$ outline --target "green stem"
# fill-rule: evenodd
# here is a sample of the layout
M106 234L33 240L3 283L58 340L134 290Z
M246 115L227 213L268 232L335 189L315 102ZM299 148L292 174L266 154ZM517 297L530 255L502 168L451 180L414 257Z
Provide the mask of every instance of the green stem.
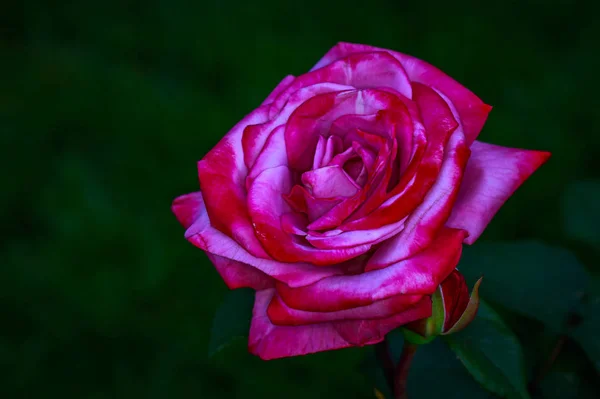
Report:
M407 384L408 376L411 364L417 349L418 345L405 341L404 344L402 353L394 374L394 399L408 399L407 388Z

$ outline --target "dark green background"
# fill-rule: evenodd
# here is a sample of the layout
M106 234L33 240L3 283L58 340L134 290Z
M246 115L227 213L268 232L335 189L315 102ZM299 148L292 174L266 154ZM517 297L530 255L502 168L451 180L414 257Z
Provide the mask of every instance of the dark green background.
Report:
M413 54L441 68L495 107L479 139L502 145L552 151L554 157L505 205L480 241L532 238L569 247L590 264L594 257L587 248L566 239L560 197L570 181L599 177L600 133L598 89L598 9L590 9L592 3L557 1L454 2L450 1L265 1L261 2L207 1L10 1L0 4L0 161L2 181L0 199L0 398L284 398L369 398L370 391L356 368L363 350L352 349L266 363L247 354L241 344L208 361L206 354L212 315L227 289L204 255L183 239L183 231L169 210L174 196L197 190L196 162L243 116L258 105L283 76L304 73L337 41L360 42Z

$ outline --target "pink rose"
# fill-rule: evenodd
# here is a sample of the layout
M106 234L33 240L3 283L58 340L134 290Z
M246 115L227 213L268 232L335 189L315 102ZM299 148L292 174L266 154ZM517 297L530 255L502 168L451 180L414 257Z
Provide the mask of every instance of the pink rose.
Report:
M201 191L176 198L172 210L186 229L185 238L206 252L229 288L250 287L257 291L249 335L249 350L265 360L380 342L391 329L432 315L431 295L453 271L461 255L462 243L473 244L504 202L549 157L549 153L502 147L475 141L491 108L445 73L416 58L396 52L358 44L341 43L335 46L306 75L286 77L258 108L245 117L197 164Z

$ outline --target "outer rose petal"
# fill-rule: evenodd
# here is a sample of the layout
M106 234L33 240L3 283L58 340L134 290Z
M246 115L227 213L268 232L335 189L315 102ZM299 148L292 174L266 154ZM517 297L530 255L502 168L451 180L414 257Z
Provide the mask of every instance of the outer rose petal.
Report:
M386 51L395 57L402 65L406 71L411 82L418 82L438 89L452 101L458 110L464 126L465 135L469 144L476 139L484 124L492 107L485 104L474 94L455 80L433 66L417 58L394 51L365 45L340 42L326 53L324 57L310 70L313 71L326 66L337 60L348 56L352 54L379 51Z
M391 265L386 268L349 276L335 276L323 279L313 284L292 289L284 284L277 284L276 288L279 294L288 306L298 309L316 312L330 312L368 305L374 302L397 295L430 295L455 267L459 260L462 248L462 242L466 234L463 230L459 230L444 228L433 243L427 248L413 257Z
M252 288L255 290L260 290L273 287L274 283L273 279L254 267L233 260L209 253L207 255L225 282L229 289L234 289L246 287Z
M391 316L398 313L406 310L412 307L424 297L421 295L398 295L374 303L370 305L333 312L309 312L288 307L276 294L269 305L267 311L268 316L272 323L276 325L301 325L340 320L355 320L378 319ZM467 302L468 300L468 291L467 293Z
M546 152L509 148L475 141L471 147L471 157L467 165L460 190L452 212L446 224L450 227L467 230L469 234L464 243L470 244L474 243L503 204L530 175L550 157L550 153Z
M400 62L387 52L381 51L368 54L354 54L342 59L338 59L318 71L314 70L298 77L293 83L274 100L273 107L280 107L287 99L288 94L301 88L319 83L328 82L352 86L357 89L362 89L384 87L390 87L408 98L413 97L410 82Z
M255 236L246 207L245 179L247 174L241 142L243 131L247 125L261 123L267 121L267 115L269 104L258 108L233 127L231 131L198 163L198 173L200 185L207 211L214 227L225 234L231 237L253 255L263 258L269 258Z
M187 228L185 236L190 242L208 253L220 256L254 268L265 274L294 287L313 283L322 278L344 273L341 266L323 267L318 267L305 263L285 264L274 260L257 258L249 253L237 243L229 237L212 227L200 191L179 197L174 202L172 206L173 211L181 223ZM255 277L253 274L246 283L247 287L254 285ZM235 281L231 280L230 283L239 285L244 283L240 280Z
M253 111L235 125L219 143L198 163L198 173L200 184L207 210L215 227L222 232L230 236L252 254L259 257L269 258L255 236L245 206L244 182L247 172L242 145L242 136L246 126L267 122L273 100L285 90L294 79L291 75L283 79L263 103L260 107Z
M255 302L250 330L248 347L250 352L265 360L302 355L318 352L373 344L381 342L386 334L399 326L415 320L427 317L431 314L431 302L427 297L413 307L405 311L383 319L367 320L348 320L328 322L298 326L276 326L268 319L267 308L275 292L274 288L256 292Z

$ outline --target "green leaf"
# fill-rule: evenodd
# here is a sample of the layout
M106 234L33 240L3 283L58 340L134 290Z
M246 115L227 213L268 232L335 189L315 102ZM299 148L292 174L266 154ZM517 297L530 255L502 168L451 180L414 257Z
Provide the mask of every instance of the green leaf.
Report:
M570 238L584 242L588 244L600 247L600 220L600 209L598 206L600 203L600 181L579 181L572 183L567 187L563 196L564 216L564 224L566 233Z
M412 363L409 374L408 393L410 398L437 398L442 397L446 399L490 399L494 396L477 383L463 366L456 356L441 339L436 339L430 343L419 346ZM370 346L367 350L366 359L361 369L367 376L372 385L376 389L387 399L392 399L393 396L386 382L381 365L377 360L375 346ZM404 341L402 332L398 329L393 331L386 336L394 362L398 362Z
M420 346L414 358L409 374L408 389L409 397L413 398L476 399L484 399L493 398L494 396L481 387L465 369L455 355L441 339L437 339L431 343Z
M227 292L226 296L216 312L213 321L209 345L208 355L212 356L224 348L237 340L246 339L248 335L254 300L254 292L252 289L244 288L234 290Z
M529 398L526 386L526 382L521 345L516 337L504 323L502 319L485 302L481 301L477 317L466 329L458 333L446 336L445 340L474 378L488 390L502 397L509 398Z
M502 305L518 313L540 321L557 333L563 331L568 314L579 301L583 292L588 276L583 266L571 252L563 248L550 246L536 241L522 241L506 243L479 243L475 246L465 248L459 269L469 280L474 280L484 275L481 293L486 299Z

